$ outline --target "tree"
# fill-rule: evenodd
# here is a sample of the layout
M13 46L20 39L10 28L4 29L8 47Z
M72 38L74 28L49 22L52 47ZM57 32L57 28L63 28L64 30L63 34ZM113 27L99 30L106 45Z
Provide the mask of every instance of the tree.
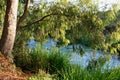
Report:
M87 2L82 0L82 2L79 1L77 4L73 4L65 0L59 1L61 2L51 3L47 4L46 2L44 3L39 3L32 6L29 6L30 2L30 0L19 0L18 11L16 9L17 5L12 4L10 4L16 1L11 0L11 3L9 2L10 0L7 0L7 4L5 20L4 24L3 35L2 33L0 48L1 46L1 51L5 56L9 54L11 54L14 42L15 34L16 34L15 48L20 48L25 45L24 44L24 42L26 46L28 40L32 38L39 42L43 42L44 40L49 38L49 36L59 41L60 39L65 45L69 44L70 40L73 43L75 43L73 41L77 40L80 38L85 41L90 43L95 49L97 44L99 49L103 43L101 43L105 38L102 32L105 26L112 21L113 21L113 18L108 22L107 23L109 16L105 19L102 19L100 14L101 14L98 10L98 8L92 4L91 4L90 0ZM14 21L9 21L13 15L9 16L11 10L16 11L14 14L15 18L17 18L16 16L19 18L17 22L17 35L16 32L16 19L13 19ZM11 8L12 5L16 6L13 8ZM75 36L74 34L76 34L76 32L79 33ZM72 40L71 40L73 37L74 36L75 38ZM71 32L69 35L69 29ZM18 51L17 53L21 51L17 50ZM72 34L72 31L73 32L75 33ZM98 46L98 42L100 43ZM18 13L18 15L17 15L17 11ZM100 35L95 35L98 34ZM68 34L67 32L68 30Z
M10 56L13 48L15 37L16 33L17 19L17 14L18 4L18 0L7 0L7 2L6 11L4 21L4 26L1 39L0 42L0 49L2 53L5 57Z
M25 28L32 25L39 23L39 22L44 20L44 19L54 15L57 16L62 16L61 19L62 20L66 17L67 19L67 17L71 17L70 15L62 14L62 8L64 11L66 8L65 9L61 7L58 7L61 5L59 4L57 8L59 9L57 10L61 9L59 12L55 13L51 11L53 10L49 11L48 9L49 12L48 13L44 15L40 12L43 16L39 19L29 23L29 21L27 21L26 15L27 17L27 12L31 10L28 10L29 6L30 0L20 0L21 2L20 4L26 3L25 4L24 10L22 10L23 12L23 14L20 16L20 15L20 14L17 15L17 11L19 13L20 13L21 12L17 10L18 8L18 0L7 0L6 9L4 21L4 25L2 34L0 42L0 49L3 55L5 55L5 57L9 56L11 55L14 44L16 33L16 28L18 33L19 32L21 31L19 29L23 28L21 27L21 23L24 24L24 19L27 24L24 26ZM64 37L63 31L64 33L65 29L62 30L64 31L60 30L59 31L62 33L61 36ZM54 7L58 5L56 5L54 6L53 4L52 8L54 11ZM34 8L30 8L34 10L36 6L32 7ZM17 22L17 17L18 16L19 16L21 17L19 17L18 21ZM63 5L66 6L64 3L64 1L62 1ZM38 27L36 29L40 30L38 28ZM53 20L50 18L49 18L49 19ZM24 32L26 33L28 31ZM41 31L36 31L39 32ZM28 15L30 15L29 13ZM74 14L73 16L75 16ZM59 28L60 28L59 26L58 30ZM25 29L27 30L29 29ZM60 15L59 13L60 12ZM63 17L64 15L64 18Z

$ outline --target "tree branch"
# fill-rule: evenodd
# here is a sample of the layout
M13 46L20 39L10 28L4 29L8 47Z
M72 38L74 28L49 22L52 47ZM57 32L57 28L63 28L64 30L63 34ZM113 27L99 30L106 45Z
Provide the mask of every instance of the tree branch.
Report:
M58 15L56 14L49 14L42 17L42 18L33 22L29 23L24 26L21 26L24 28L28 26L30 26L34 24L39 23L39 22L44 20L44 19L53 15Z
M30 0L26 0L26 5L25 3L24 11L22 15L23 16L20 16L19 20L18 18L17 26L20 26L20 23L26 18L28 9L29 8Z

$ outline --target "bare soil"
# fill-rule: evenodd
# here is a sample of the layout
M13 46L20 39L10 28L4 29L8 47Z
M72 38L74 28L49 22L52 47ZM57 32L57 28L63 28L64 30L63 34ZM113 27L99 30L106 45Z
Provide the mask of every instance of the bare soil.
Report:
M14 63L10 63L5 57L4 59L4 56L0 54L0 80L28 80L28 75L22 72L20 69L16 68Z

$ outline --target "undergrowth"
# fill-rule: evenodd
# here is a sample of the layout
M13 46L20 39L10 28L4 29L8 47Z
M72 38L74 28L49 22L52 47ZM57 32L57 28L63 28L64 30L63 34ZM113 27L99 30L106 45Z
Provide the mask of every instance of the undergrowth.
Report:
M56 48L52 48L52 49L48 51L44 49L40 46L37 46L36 48L32 50L27 53L19 55L17 53L15 56L15 61L16 65L22 68L22 70L28 70L32 72L33 72L37 73L28 79L31 80L120 80L120 68L116 68L111 70L109 69L107 69L103 70L103 65L94 67L91 67L96 69L89 69L88 71L88 68L83 68L79 65L71 64L69 60L69 55L66 53L62 53Z

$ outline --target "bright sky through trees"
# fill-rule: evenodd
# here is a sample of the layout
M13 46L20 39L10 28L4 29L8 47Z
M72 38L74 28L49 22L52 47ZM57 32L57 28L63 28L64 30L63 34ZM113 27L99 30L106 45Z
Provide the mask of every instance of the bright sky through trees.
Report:
M108 8L106 9L112 9L112 5L115 4L120 4L120 0L93 0L95 1L99 1L99 6L100 10L101 10L105 9L101 7L105 6Z
M112 4L120 4L120 0L93 0L93 2L98 2L99 4L100 11L101 10L105 9L102 7L106 6L108 10L109 9L112 9ZM41 2L48 1L46 2L56 1L60 1L58 0L33 0L36 2L43 1ZM67 0L73 2L77 2L79 0Z

